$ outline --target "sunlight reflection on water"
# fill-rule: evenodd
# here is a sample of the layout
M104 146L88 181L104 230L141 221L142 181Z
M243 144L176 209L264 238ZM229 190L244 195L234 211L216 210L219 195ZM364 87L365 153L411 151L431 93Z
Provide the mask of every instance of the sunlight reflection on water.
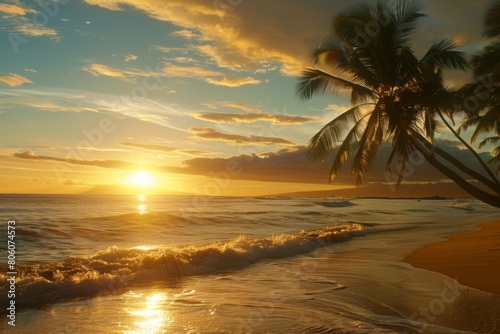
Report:
M146 196L144 194L140 194L137 199L138 199L139 202L144 202L141 204L139 204L137 208L139 213L140 214L142 215L148 213L147 206L148 205L144 204L146 200Z
M138 209L139 214L142 214L140 215L148 213L147 208L148 207L144 204L141 204L137 207Z
M163 332L169 325L172 321L171 316L165 306L168 298L165 293L154 293L144 298L144 294L131 292L128 297L132 297L128 300L131 302L138 301L130 306L124 309L127 313L135 317L135 321L132 321L136 328L124 332L124 334L153 334Z

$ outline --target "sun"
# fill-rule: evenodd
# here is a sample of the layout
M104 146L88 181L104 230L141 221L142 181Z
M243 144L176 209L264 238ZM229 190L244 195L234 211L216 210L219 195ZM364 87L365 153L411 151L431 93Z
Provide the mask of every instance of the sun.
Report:
M125 183L133 186L141 188L145 188L156 187L156 183L153 178L148 172L142 171L138 171L128 179Z

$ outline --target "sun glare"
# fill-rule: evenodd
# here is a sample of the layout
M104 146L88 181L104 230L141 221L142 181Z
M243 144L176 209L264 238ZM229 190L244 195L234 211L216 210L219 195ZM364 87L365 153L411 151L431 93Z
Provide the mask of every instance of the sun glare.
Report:
M152 187L156 187L156 184L153 178L148 172L140 171L138 172L137 172L128 179L125 183L136 187L145 188Z

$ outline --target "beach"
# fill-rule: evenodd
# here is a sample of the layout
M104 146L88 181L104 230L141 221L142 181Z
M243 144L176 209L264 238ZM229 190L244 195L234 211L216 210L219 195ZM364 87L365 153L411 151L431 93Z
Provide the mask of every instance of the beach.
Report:
M427 245L418 249L404 260L416 267L439 272L457 280L459 282L464 285L495 294L500 294L500 244L500 220L496 220L477 225L480 230L451 236L447 240Z

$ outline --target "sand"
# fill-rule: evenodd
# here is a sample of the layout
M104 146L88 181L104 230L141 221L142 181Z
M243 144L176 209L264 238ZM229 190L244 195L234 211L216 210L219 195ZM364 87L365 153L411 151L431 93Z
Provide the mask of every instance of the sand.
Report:
M488 292L500 295L500 220L496 221L480 224L481 230L468 233L451 236L449 240L427 245L415 251L404 260L416 267L439 272L457 280L464 285Z

